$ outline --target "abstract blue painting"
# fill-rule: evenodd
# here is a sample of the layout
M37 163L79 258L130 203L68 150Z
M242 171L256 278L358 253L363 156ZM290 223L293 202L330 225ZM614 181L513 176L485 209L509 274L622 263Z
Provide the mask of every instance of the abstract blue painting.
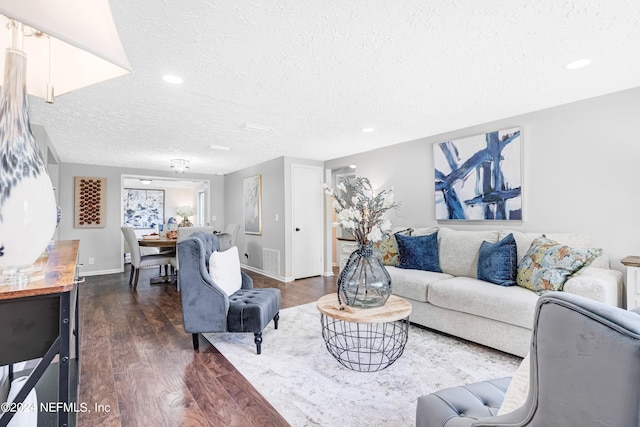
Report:
M123 213L124 217L123 221L123 225L138 228L154 228L155 226L164 224L164 190L157 190L135 189L126 188L123 192Z
M521 153L521 131L518 127L434 144L435 189L436 220L522 220Z

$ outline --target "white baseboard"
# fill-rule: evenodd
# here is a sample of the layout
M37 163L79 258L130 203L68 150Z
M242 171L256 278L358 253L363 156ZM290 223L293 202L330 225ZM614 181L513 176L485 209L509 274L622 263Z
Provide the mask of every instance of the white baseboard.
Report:
M83 271L81 266L81 268L79 272L80 277L85 276L89 276L102 275L109 274L122 273L123 271L124 270L116 269L107 270L93 271Z
M271 274L264 271L255 267L247 265L241 263L241 268L243 268L250 271L258 273L276 280L284 282L291 282L295 280L293 277L288 277Z
M330 277L334 276L334 275L333 271L328 271L324 273L323 276Z

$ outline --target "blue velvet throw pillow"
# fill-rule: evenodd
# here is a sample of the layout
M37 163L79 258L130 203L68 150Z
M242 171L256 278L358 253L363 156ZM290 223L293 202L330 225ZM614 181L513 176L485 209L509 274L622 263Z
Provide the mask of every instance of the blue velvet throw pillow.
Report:
M437 272L441 272L439 264L438 241L438 233L436 232L428 235L414 236L407 236L400 234L395 235L399 251L399 262L398 267L405 269L414 269Z
M511 233L498 242L492 243L485 241L482 242L479 250L479 258L477 270L477 278L486 281L503 286L512 286L516 284L517 264L517 246L513 235Z

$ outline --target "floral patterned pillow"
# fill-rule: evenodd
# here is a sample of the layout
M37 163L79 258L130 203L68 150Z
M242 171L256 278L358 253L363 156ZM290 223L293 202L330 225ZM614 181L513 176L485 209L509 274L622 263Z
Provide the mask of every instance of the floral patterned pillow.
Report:
M566 280L581 269L591 264L593 260L602 254L602 250L593 248L578 248L560 244L543 236L534 239L528 251L518 264L516 281L517 285L531 290L541 294L547 291L561 291Z
M399 252L395 234L401 234L405 235L410 236L413 231L412 227L407 229L401 230L380 241L376 242L374 246L380 254L384 265L393 266L398 266L399 262Z

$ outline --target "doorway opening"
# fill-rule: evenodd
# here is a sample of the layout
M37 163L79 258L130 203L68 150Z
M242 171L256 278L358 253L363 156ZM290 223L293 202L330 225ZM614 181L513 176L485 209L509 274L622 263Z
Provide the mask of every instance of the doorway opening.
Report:
M337 215L332 205L334 200L328 199L329 207L327 210L326 226L330 233L327 233L329 252L331 255L331 270L336 274L341 270L352 251L355 250L355 240L352 234L341 227L337 221ZM326 183L331 187L334 188L341 182L355 179L356 175L356 165L351 165L332 169L330 182Z
M177 214L177 208L184 206L190 206L195 215L188 218L195 226L208 225L211 181L205 180L139 175L121 175L121 225L132 225L137 237L155 232L159 233L166 229L168 222L174 222L179 223L183 218ZM121 236L121 246L123 255L121 268L123 269L127 259L128 249L125 245L123 236ZM137 197L141 198L139 203L132 199Z

